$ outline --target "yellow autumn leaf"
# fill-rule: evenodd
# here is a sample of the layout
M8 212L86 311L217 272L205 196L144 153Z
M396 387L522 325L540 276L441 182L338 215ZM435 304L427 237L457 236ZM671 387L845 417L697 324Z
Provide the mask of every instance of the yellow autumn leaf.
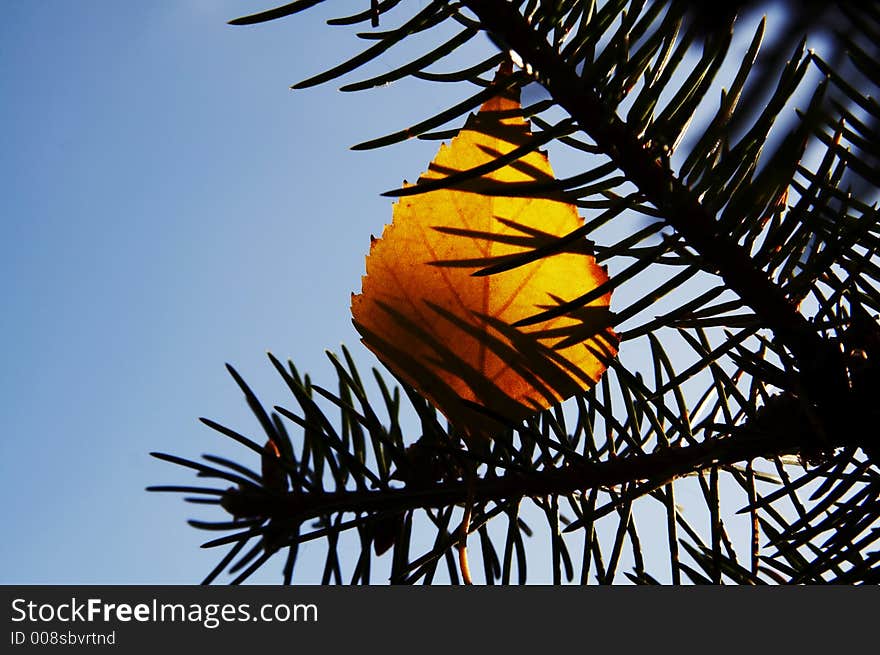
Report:
M491 416L520 420L594 385L605 370L607 361L617 354L618 337L610 327L609 292L574 312L520 328L515 323L588 293L608 279L605 268L597 265L584 240L567 250L496 274L474 277L476 271L553 242L584 224L575 207L555 192L541 197L515 197L498 195L504 184L552 182L554 176L545 153L535 151L502 167L448 189L438 189L401 198L393 207L393 220L371 244L361 294L352 296L352 319L365 344L393 373L423 394L465 437L488 438L501 427ZM519 98L501 95L486 102L447 147L444 143L418 184L425 184L496 160L532 139L528 124L517 114Z

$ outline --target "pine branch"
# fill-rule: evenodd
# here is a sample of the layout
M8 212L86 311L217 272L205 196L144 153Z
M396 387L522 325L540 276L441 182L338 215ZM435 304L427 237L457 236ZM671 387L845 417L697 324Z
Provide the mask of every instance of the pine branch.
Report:
M513 49L534 73L553 99L573 117L583 131L593 138L599 149L611 158L652 204L662 211L664 217L707 262L711 262L725 283L751 307L761 320L795 356L803 375L804 390L811 399L838 398L846 387L846 374L837 349L831 343L819 336L807 320L760 268L754 265L747 252L729 237L726 230L664 163L665 155L654 145L642 142L615 113L611 112L590 86L529 24L513 5L503 0L465 0L464 4L476 14L485 28L501 47Z
M557 495L566 495L641 481L648 481L638 486L639 495L643 495L678 478L705 470L763 458L770 459L790 454L817 453L844 445L844 440L818 444L804 416L798 422L797 399L778 397L776 403L770 406L751 423L739 427L733 435L683 447L665 447L650 453L595 462L580 458L567 460L564 466L531 471L511 469L503 477L487 476L476 479L472 497L478 504ZM419 508L444 507L465 502L469 493L464 480L450 480L431 487L343 491L304 494L296 492L281 496L269 494L248 487L228 490L223 503L239 518L257 516L270 518L274 521L291 521L297 524L316 517L343 512L367 513L400 512Z
M666 509L671 579L721 583L876 581L875 530L860 536L880 519L875 430L880 379L880 328L870 313L877 309L877 211L842 182L847 169L877 186L872 161L876 122L863 122L841 107L818 117L824 87L839 87L843 98L875 116L876 104L865 88L813 55L804 60L802 42L747 136L730 149L731 126L751 115L750 103L737 103L760 46L763 23L715 119L678 172L670 169L667 141L677 140L705 96L731 44L732 14L703 34L704 55L676 90L681 61L699 35L677 35L686 6L681 3L553 3L494 0L433 1L398 29L364 36L378 42L354 58L306 81L308 85L347 73L408 36L450 18L467 29L404 66L345 88L351 90L406 76L438 81L468 80L482 89L478 94L411 128L360 145L373 147L420 135L460 115L497 90L479 76L495 66L500 55L455 73L441 74L423 70L481 30L521 60L523 70L506 81L519 87L533 75L552 98L524 110L542 130L524 151L552 139L610 159L578 176L555 182L582 206L606 210L570 239L580 239L628 209L663 220L610 246L597 245L598 257L634 256L638 262L612 277L617 287L644 270L670 270L661 265L686 266L617 314L620 325L701 271L721 277L714 288L626 334L631 339L648 334L654 366L653 386L621 362L577 402L579 414L571 431L559 406L524 425L507 423L488 452L461 451L455 429L443 430L428 402L404 385L422 424L420 441L406 446L398 418L399 398L377 377L392 424L381 423L347 353L348 370L335 360L340 386L338 396L274 362L302 408L299 413L275 408L302 429L301 441L290 441L279 416L265 411L239 376L232 371L269 440L265 447L210 421L206 424L261 454L262 476L226 459L204 456L213 467L167 455L156 456L236 488L164 486L151 489L203 495L189 501L222 505L236 520L192 525L210 530L242 530L204 545L236 544L207 581L229 565L239 583L279 548L291 547L284 576L289 583L300 542L322 539L328 550L324 581L342 581L338 536L356 527L361 549L351 582L369 582L370 555L393 547L392 582L432 581L437 562L446 557L451 582L458 580L451 554L456 505L474 509L473 531L479 532L487 580L510 581L514 551L522 583L526 578L520 501L529 498L545 513L551 534L554 583L573 576L563 532L580 531L584 538L581 580L586 582L592 564L599 582L613 582L627 539L633 548L634 582L648 582L635 522L635 501L651 495ZM747 495L751 526L750 567L742 567L724 525L718 472L728 472ZM826 78L798 125L769 158L760 156L771 128L814 60ZM677 506L673 480L692 475L708 507L710 540L692 528ZM655 332L675 327L699 359L677 372ZM412 559L410 539L417 509L434 524L436 540L427 554ZM485 524L508 515L503 573ZM638 246L668 225L690 251ZM880 81L872 51L863 54L853 41L848 47L872 85ZM302 0L238 21L255 22L284 16L317 3ZM807 143L826 144L824 163L813 172L800 163ZM604 516L619 515L613 543L599 543L594 523ZM332 24L372 20L398 3L392 0ZM711 327L740 325L749 326L720 344L710 342ZM812 469L791 478L780 459L793 453ZM646 83L623 120L620 102L644 77ZM338 431L316 402L326 400L342 413ZM776 463L776 475L757 470L752 463L763 457ZM569 114L561 124L540 113L557 106ZM653 111L665 88L675 95L662 111ZM803 300L818 302L812 321L799 308ZM526 254L532 262L565 242ZM575 521L559 514L563 500L569 500ZM636 192L622 199L621 180L636 186ZM466 484L467 467L488 473ZM702 375L702 392L682 388ZM314 518L316 530L300 534L300 525ZM781 485L768 495L756 480ZM787 208L789 188L801 199ZM765 64L764 82L779 69ZM232 563L251 538L258 542ZM864 27L876 24L862 16L854 25ZM480 21L458 12L467 7ZM462 181L452 176L436 186ZM759 332L771 329L775 343ZM860 447L870 461L856 458Z
M464 4L476 14L485 28L502 47L514 50L535 73L539 81L559 105L567 111L605 154L610 157L651 203L663 212L665 218L702 257L704 262L710 262L728 286L752 308L761 320L794 355L801 364L817 360L830 364L839 360L837 351L826 340L819 336L804 316L751 260L746 252L729 237L715 218L664 164L664 155L653 146L641 142L618 116L610 111L591 87L544 39L538 38L535 31L513 5L503 0L464 0ZM819 388L845 384L843 366L822 366L822 381L810 385Z

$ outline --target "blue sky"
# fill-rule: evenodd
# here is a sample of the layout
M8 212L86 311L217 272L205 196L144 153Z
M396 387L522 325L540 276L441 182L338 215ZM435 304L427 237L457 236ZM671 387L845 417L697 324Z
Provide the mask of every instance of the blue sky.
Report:
M398 185L407 171L417 174L432 156L437 144L416 143L393 154L349 152L354 143L392 130L449 100L389 92L343 95L333 85L294 93L287 87L363 47L350 31L325 27L326 9L254 29L226 26L226 20L267 6L267 2L218 1L90 2L31 2L6 5L0 29L0 121L0 182L4 194L0 266L4 307L0 319L6 357L0 376L2 441L0 447L0 482L5 502L0 583L196 583L217 557L195 547L205 537L183 523L199 511L174 497L149 495L142 490L149 484L189 482L188 474L147 457L151 449L194 456L202 452L224 452L225 444L195 419L205 415L240 429L251 429L252 419L222 364L232 362L270 404L284 401L283 390L264 354L268 349L321 379L332 371L323 353L344 342L360 350L348 313L350 292L358 290L369 239L390 218L390 202L378 193Z
M256 425L223 364L233 363L268 405L286 402L283 386L264 355L269 350L330 385L335 377L323 351L347 343L363 368L376 364L349 323L349 297L359 288L370 237L391 219L391 201L378 194L418 176L436 152L437 143L413 141L380 151L351 152L350 145L396 130L447 107L473 91L412 82L356 94L338 93L339 82L297 92L287 87L364 48L348 28L327 28L324 19L363 9L364 0L321 6L300 16L256 27L228 27L228 19L272 6L267 0L159 0L142 3L95 0L76 2L46 1L7 4L0 27L0 180L5 204L0 227L1 332L6 359L0 373L0 490L5 498L4 539L0 544L0 583L196 583L219 557L197 548L207 537L184 524L187 518L219 519L215 511L183 504L178 497L146 494L148 484L192 483L189 474L147 456L152 449L193 457L206 451L241 458L241 447L230 446L196 420L204 415L246 433ZM320 580L320 563L319 554L304 554L304 581ZM345 81L392 69L404 54L396 54ZM278 583L280 563L265 567L253 581Z

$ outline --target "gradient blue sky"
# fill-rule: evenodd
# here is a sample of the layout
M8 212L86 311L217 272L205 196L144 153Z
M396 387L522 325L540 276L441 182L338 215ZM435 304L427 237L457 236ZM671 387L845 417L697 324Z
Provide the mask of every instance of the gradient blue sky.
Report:
M370 238L390 219L391 202L378 194L420 174L436 151L437 143L413 141L378 152L351 152L348 146L395 130L447 107L473 91L463 86L439 95L429 83L406 83L357 94L340 94L335 83L294 93L288 87L363 48L350 29L326 27L324 19L364 9L365 0L327 3L300 16L256 27L228 27L226 20L274 5L270 0L155 0L144 2L46 0L5 4L0 30L0 184L3 194L0 276L3 301L0 323L6 357L0 373L0 491L4 500L4 539L0 541L0 583L196 583L220 556L197 549L207 536L185 525L187 517L220 518L214 510L183 504L178 497L146 494L148 484L192 483L190 474L147 457L151 449L193 457L203 452L243 456L196 420L204 415L243 432L256 424L222 364L233 363L269 405L287 401L284 390L264 355L269 350L330 385L334 377L323 351L347 343L365 368L376 362L360 345L349 319L349 296L358 289ZM267 565L252 581L278 583L280 562ZM304 581L320 580L320 559L304 558ZM395 55L367 71L390 70L403 54Z
M416 176L432 156L437 144L423 143L388 153L351 153L350 144L393 130L448 101L394 92L341 95L333 85L295 93L287 87L364 47L347 29L328 29L322 20L332 15L320 7L301 17L254 28L228 27L227 19L272 5L264 0L9 2L0 25L0 182L4 196L0 264L3 304L0 320L5 356L0 378L2 439L0 457L5 537L0 544L0 583L196 583L218 556L195 547L204 537L183 522L200 511L174 497L145 494L146 485L189 481L189 475L146 456L151 449L188 455L224 451L225 444L195 419L203 415L246 430L253 420L222 364L232 362L269 403L286 399L265 355L267 349L328 381L331 369L322 352L343 342L360 351L348 314L350 292L358 289L369 238L390 218L390 202L378 192L397 186L407 171ZM361 10L363 2L340 3Z

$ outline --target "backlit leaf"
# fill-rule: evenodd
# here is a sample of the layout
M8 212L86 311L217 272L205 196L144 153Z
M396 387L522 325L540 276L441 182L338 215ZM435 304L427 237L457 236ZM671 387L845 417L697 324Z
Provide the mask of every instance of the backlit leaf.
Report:
M598 380L617 351L618 338L611 328L610 292L577 311L525 327L513 327L515 322L583 295L608 280L605 268L597 265L586 239L576 240L563 251L493 275L473 276L476 271L548 244L580 227L584 223L574 206L546 187L555 178L545 154L535 149L509 164L466 179L461 173L492 162L533 139L527 123L521 118L519 100L511 93L488 100L447 147L445 143L418 184L432 183L428 192L403 197L394 205L392 223L386 226L381 239L373 239L360 294L352 296L352 318L365 343L389 369L428 398L465 437L490 437L500 426L491 416L518 421L590 387ZM455 176L452 188L435 189L437 179ZM527 197L529 183L542 185L541 197Z

